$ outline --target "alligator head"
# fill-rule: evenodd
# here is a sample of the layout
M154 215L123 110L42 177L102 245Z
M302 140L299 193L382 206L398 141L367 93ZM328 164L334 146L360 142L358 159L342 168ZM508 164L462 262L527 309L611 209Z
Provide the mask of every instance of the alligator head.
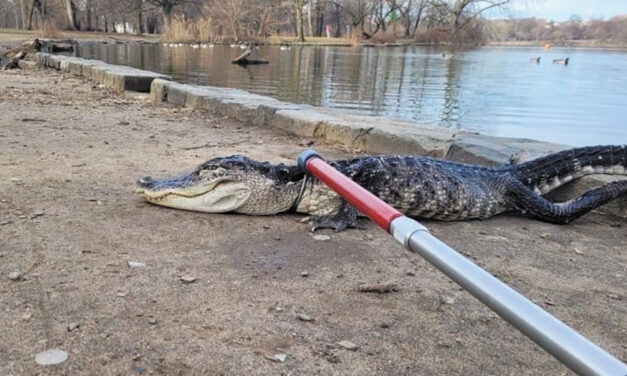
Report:
M275 165L255 161L240 155L211 159L201 165L191 173L178 177L159 180L148 177L142 177L137 182L139 188L135 191L141 194L150 203L180 209L214 213L234 212L257 215L267 215L289 210L297 198L301 180L305 177L295 166Z

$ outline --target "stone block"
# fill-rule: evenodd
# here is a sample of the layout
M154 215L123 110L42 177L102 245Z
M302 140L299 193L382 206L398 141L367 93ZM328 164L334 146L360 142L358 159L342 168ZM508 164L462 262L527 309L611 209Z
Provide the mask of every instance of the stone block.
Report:
M163 79L171 79L171 77L162 75L156 73L129 68L109 65L104 74L104 85L109 88L117 92L130 91L143 92L150 93L150 86L153 80L158 78Z
M67 65L68 67L68 72L74 75L78 76L82 76L82 69L84 64L82 61L78 60L69 60Z
M152 81L150 91L150 96L151 102L155 103L159 103L163 102L167 100L167 92L169 81L161 79L156 79Z
M385 154L395 154L424 155L442 158L446 156L451 140L455 138L455 133L449 130L435 127L423 126L415 124L396 123L392 121L388 122L380 119L376 126L364 136L365 140L364 150L372 153Z
M93 77L93 71L96 67L100 67L105 65L107 64L103 62L98 60L87 60L89 61L85 61L82 67L81 76L89 80L93 80L92 75Z
M70 61L66 59L62 60L61 60L59 64L59 70L63 71L61 72L69 73L69 69Z
M167 95L166 99L168 103L181 106L185 106L187 102L187 97L190 89L189 85L181 84L172 82L167 84Z
M497 137L484 136L476 134L472 134L452 142L446 158L466 163L470 163L494 166L508 163L511 157L522 151L526 151L530 159L570 148L569 146L542 142L528 139L521 139Z
M304 106L299 109L281 109L275 112L271 122L272 126L300 136L324 138L324 134L316 133L316 132L323 123L337 120L337 118L324 114L316 110L312 107Z
M49 58L50 54L48 53L42 53L40 52L35 54L35 58L36 62L39 67L47 67L47 59Z
M104 84L106 72L108 70L106 65L101 65L103 66L93 66L90 71L90 77L89 77L92 82L99 84Z

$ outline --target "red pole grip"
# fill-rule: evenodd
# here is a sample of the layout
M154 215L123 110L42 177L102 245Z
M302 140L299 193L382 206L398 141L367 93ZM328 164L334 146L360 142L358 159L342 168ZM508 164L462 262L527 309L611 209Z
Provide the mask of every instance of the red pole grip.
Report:
M305 166L310 173L323 182L369 218L389 233L390 229L390 223L396 218L404 215L388 204L347 177L318 157L311 157L306 161Z

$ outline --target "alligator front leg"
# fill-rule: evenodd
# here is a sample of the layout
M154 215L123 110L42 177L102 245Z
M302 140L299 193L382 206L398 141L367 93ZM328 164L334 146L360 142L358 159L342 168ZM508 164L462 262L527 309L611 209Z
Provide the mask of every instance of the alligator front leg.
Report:
M343 199L337 214L319 217L316 224L312 229L312 231L316 231L320 229L324 229L328 228L333 229L337 232L343 231L348 228L365 229L365 225L358 223L358 218L359 214L358 210L345 201Z

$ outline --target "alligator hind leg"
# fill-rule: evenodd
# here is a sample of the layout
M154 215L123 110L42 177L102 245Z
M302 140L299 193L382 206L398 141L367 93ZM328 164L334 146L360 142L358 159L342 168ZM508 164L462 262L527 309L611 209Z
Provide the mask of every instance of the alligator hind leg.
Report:
M575 198L563 203L554 203L547 200L533 191L517 180L508 180L507 185L508 189L507 194L511 200L510 204L524 213L536 218L549 222L560 224L565 224L614 199L627 194L627 180L621 180L609 183L590 190Z
M345 201L343 201L336 215L323 216L317 219L317 224L313 227L312 231L328 228L333 229L337 232L339 232L349 228L366 229L363 225L358 222L359 211Z

